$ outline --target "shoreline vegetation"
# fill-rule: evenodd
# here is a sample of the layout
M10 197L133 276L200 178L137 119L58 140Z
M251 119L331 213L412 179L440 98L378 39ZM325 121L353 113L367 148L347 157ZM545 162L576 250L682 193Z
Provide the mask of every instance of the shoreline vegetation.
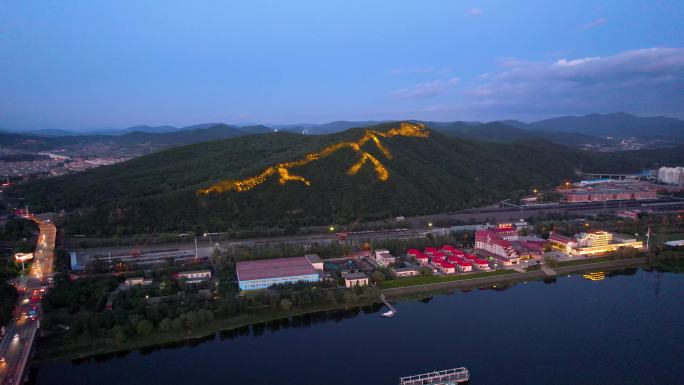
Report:
M148 335L141 335L121 341L110 335L84 341L64 336L52 336L39 340L36 355L33 361L33 366L39 366L50 362L88 358L163 345L178 342L207 338L219 332L224 332L255 324L265 323L281 319L300 316L320 312L363 307L380 303L380 293L395 300L409 299L418 294L437 293L459 288L469 288L488 287L551 278L542 270L534 270L525 272L501 271L478 273L465 276L431 277L416 277L383 282L380 286L381 290L374 294L365 295L353 303L325 303L302 308L278 309L250 314L242 314L235 317L215 319L185 331L174 330ZM607 270L642 266L658 269L663 267L645 257L627 259L607 260L600 258L596 260L588 259L579 264L558 267L554 269L558 275L577 273L594 270ZM680 261L672 271L679 272L683 271ZM401 285L395 284L394 281L404 283Z

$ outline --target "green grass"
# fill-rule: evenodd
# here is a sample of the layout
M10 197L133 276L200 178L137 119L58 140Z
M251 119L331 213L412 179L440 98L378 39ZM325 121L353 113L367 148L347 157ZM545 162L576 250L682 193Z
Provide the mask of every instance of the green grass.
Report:
M402 278L383 282L380 286L381 289L387 289L410 286L431 284L472 279L510 274L515 274L516 272L512 270L499 270L491 272L483 272L459 275L439 276L419 276L406 278Z
M603 256L601 257L594 257L590 258L559 262L556 267L565 267L581 265L586 264L602 262L616 260L613 256Z

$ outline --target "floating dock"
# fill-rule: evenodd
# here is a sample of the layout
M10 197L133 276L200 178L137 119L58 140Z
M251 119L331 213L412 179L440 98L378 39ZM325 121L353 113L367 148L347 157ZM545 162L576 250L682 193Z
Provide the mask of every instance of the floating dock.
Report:
M470 378L468 369L464 367L450 369L438 371L436 371L405 377L401 377L400 380L399 385L453 385L468 382Z
M386 298L384 294L381 294L380 297L381 301L385 304L386 308L387 306L393 314L392 316L397 314L398 312L389 302Z

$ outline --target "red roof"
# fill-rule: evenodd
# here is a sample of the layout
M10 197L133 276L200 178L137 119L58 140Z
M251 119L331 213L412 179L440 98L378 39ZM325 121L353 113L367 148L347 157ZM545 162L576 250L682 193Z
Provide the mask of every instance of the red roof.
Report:
M422 254L422 252L416 249L408 249L407 252L407 254L416 255L416 256Z
M433 253L439 251L436 248L432 247L426 247L424 250L425 253Z
M448 262L444 261L440 261L439 264L441 267L446 268L454 268L456 267L452 264Z

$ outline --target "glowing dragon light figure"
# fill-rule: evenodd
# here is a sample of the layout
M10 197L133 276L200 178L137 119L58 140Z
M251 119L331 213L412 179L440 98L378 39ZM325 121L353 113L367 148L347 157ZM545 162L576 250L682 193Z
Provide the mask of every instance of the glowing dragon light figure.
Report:
M304 177L290 174L290 169L303 166L316 160L324 158L343 148L350 148L360 155L360 159L347 170L347 174L351 176L357 174L367 162L372 163L378 180L385 181L389 178L389 173L383 164L374 156L361 148L371 140L381 153L388 159L392 159L392 154L382 143L380 138L388 138L399 136L425 138L429 137L429 132L423 124L401 123L398 128L392 128L384 132L367 129L362 137L354 142L341 142L327 147L321 151L307 154L304 158L289 162L280 163L267 168L260 175L239 180L227 180L221 181L205 189L201 189L196 192L202 195L232 191L243 192L251 189L263 183L270 177L277 174L279 183L283 185L288 182L293 181L300 182L308 186L312 183Z

